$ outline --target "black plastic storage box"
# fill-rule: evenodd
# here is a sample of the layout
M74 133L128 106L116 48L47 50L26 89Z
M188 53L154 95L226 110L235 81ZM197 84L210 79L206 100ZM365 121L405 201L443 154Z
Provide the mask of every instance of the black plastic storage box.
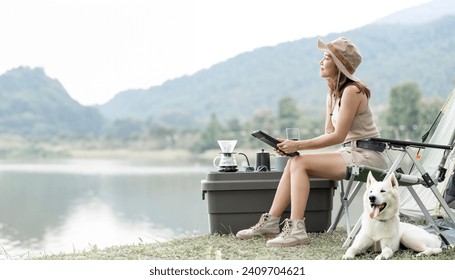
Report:
M207 200L210 232L223 234L230 233L235 233L239 230L249 228L258 222L261 215L268 212L272 203L282 172L270 171L272 172L210 172L206 174L206 179L201 181L202 199ZM310 178L311 184L310 193L305 214L305 219L306 227L308 232L323 232L327 230L331 223L331 214L333 206L333 198L335 189L337 184L332 180L317 178ZM290 212L290 206L282 216L282 220L289 218Z

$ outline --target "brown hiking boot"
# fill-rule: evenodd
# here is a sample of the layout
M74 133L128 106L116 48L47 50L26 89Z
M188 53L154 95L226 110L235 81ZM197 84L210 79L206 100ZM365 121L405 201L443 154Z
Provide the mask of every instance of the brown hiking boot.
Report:
M310 241L307 234L305 225L304 220L296 220L286 219L284 222L284 226L282 231L279 236L271 240L267 241L266 245L271 247L286 246L291 246L304 245L309 244Z
M242 230L237 233L236 236L241 239L249 239L258 236L272 237L277 235L280 231L279 227L280 217L274 217L267 213L264 213L257 224L248 229Z

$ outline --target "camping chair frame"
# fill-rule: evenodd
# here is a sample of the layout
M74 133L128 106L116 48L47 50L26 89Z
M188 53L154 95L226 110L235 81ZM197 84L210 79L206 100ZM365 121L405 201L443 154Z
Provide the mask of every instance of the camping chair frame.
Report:
M400 185L407 188L424 215L427 221L434 229L445 243L449 246L448 240L444 237L436 223L412 186L417 184L421 184L431 189L436 198L454 224L455 224L455 216L443 198L436 186L437 185L419 161L416 153L413 148L423 149L427 148L440 149L444 149L444 156L439 168L439 174L437 182L442 180L446 172L443 168L447 154L453 149L453 139L451 140L452 145L440 145L425 143L379 138L370 138L369 140L386 144L387 155L393 163L389 169L385 170L369 167L357 165L351 165L347 167L347 174L345 178L348 182L345 191L343 180L340 181L340 195L341 205L334 221L327 232L333 232L344 213L347 233L347 238L342 247L348 247L360 229L361 225L361 219L358 220L351 232L350 227L349 206L360 189L366 181L368 173L371 171L377 180L382 180L394 173ZM407 155L419 172L420 176L404 174L399 166ZM392 150L401 151L393 161L390 151ZM355 188L351 191L354 181L357 181Z

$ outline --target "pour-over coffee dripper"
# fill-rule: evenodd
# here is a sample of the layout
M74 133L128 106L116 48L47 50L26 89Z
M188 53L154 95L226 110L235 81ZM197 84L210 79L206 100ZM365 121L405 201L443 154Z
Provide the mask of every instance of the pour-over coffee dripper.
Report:
M214 166L218 168L218 171L223 172L234 172L238 170L237 167L237 163L233 155L233 151L237 143L237 140L218 140L218 143L221 149L222 153L214 159L213 164ZM218 165L215 163L217 159L219 159L219 163Z
M232 153L237 143L237 140L218 140L218 143L220 147L222 152L225 153Z

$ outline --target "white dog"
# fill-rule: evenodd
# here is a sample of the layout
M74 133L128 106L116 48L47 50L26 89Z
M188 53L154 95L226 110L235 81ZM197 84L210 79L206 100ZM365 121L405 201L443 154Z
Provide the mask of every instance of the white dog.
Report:
M441 252L441 241L439 237L426 231L418 226L400 222L398 213L399 201L398 182L396 178L393 174L383 181L376 181L370 171L367 178L366 187L366 191L363 198L364 210L362 217L362 227L351 246L342 257L344 259L352 259L357 255L362 253L369 248L379 243L382 252L375 258L376 260L389 259L399 249L400 243L408 248L418 252L417 256L436 254Z

